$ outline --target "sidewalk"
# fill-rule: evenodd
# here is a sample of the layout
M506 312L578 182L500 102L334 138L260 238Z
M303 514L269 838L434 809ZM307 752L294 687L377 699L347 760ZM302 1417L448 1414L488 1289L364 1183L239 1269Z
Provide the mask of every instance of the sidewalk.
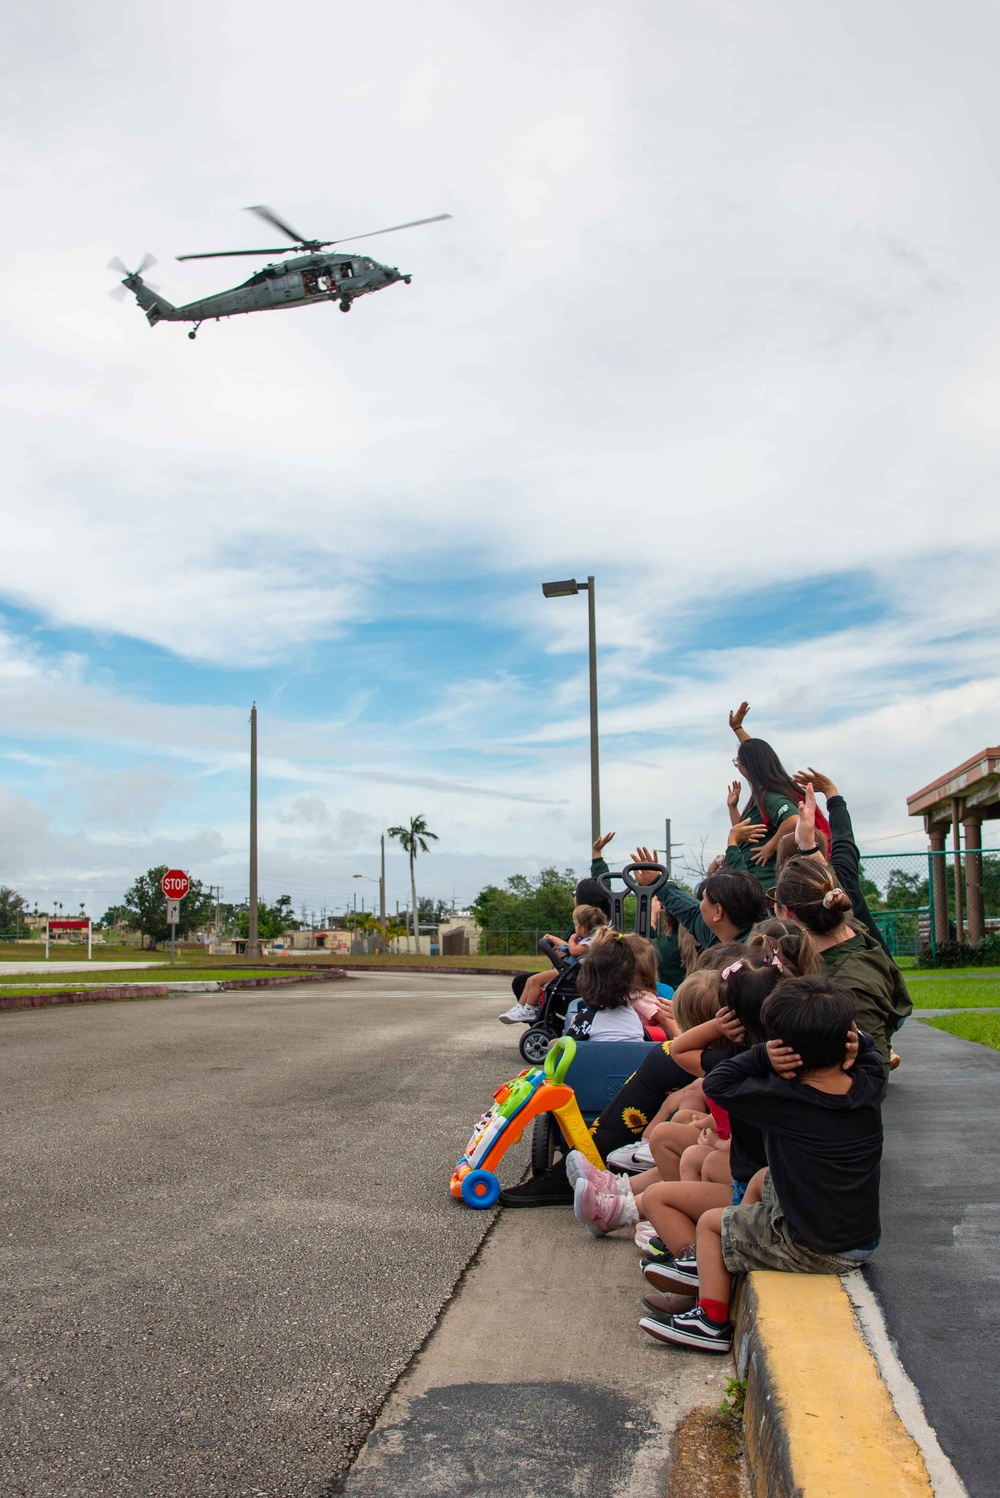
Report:
M886 1137L882 1201L883 1245L865 1276L880 1305L898 1356L919 1392L927 1417L972 1498L993 1498L1000 1488L1000 1429L995 1410L997 1328L1000 1323L1000 1190L997 1183L996 1139L1000 1136L1000 1053L918 1023L907 1020L896 1045L904 1063L893 1076L885 1112Z
M732 1361L663 1346L638 1329L640 1299L645 1289L631 1233L596 1240L576 1220L570 1208L504 1211L424 1348L394 1392L342 1489L349 1498L598 1498L663 1498L672 1432L685 1414L697 1405L719 1406Z

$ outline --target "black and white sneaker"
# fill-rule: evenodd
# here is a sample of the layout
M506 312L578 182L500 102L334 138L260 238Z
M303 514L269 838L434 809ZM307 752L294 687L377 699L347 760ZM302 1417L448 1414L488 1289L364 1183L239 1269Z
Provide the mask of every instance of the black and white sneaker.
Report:
M665 1255L670 1256L670 1252L662 1239L655 1235L649 1239L641 1259L644 1264L647 1260L660 1259Z
M642 1329L658 1340L711 1353L728 1353L732 1350L733 1326L731 1321L720 1323L711 1320L700 1306L691 1311L669 1316L654 1313L643 1317L639 1324Z
M677 1258L667 1253L661 1257L645 1258L641 1261L643 1274L646 1280L658 1290L668 1291L697 1289L699 1282L697 1263L693 1255Z

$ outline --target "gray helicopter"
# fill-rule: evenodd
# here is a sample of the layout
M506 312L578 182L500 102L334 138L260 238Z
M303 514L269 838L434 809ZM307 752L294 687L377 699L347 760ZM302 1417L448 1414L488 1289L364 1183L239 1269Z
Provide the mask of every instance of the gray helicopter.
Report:
M143 272L157 261L148 253L135 271L131 271L115 256L108 268L124 273L122 283L108 294L120 301L131 290L152 327L162 320L195 323L187 337L194 339L202 321L260 311L337 301L342 312L348 312L356 299L398 282L411 283L411 276L361 255L328 252L331 246L452 218L448 213L334 241L319 241L301 236L269 207L258 204L247 209L288 237L303 254L277 264L268 265L239 286L177 308L170 303L153 286L143 280ZM181 255L177 260L282 254L286 247Z

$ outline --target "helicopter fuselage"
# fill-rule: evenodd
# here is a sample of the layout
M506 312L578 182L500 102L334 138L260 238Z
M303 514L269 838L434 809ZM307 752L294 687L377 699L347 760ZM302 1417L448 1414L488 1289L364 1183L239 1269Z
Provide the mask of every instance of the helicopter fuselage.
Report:
M138 274L128 276L123 283L131 290L153 326L162 320L200 323L204 321L260 311L303 306L322 301L337 301L345 312L358 297L370 294L401 281L409 283L410 276L363 255L321 252L296 256L288 260L268 265L239 286L181 306L174 306L146 285Z

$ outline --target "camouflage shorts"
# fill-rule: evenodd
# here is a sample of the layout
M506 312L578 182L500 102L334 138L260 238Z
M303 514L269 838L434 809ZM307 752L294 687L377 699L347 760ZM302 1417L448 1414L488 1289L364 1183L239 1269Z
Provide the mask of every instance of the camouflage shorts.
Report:
M764 1178L761 1203L725 1208L722 1220L722 1247L726 1267L732 1274L759 1269L812 1273L841 1274L860 1268L859 1260L813 1250L793 1239L768 1171Z

